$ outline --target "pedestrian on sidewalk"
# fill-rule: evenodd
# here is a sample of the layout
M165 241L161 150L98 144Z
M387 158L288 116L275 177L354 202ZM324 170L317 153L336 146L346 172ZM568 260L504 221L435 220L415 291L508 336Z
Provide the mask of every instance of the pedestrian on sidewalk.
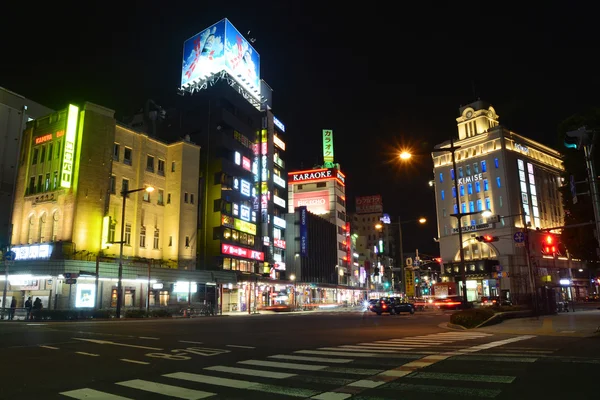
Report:
M8 318L9 320L13 320L14 318L17 302L15 297L13 297L10 306Z
M31 297L28 297L27 301L25 302L26 314L26 318L24 319L28 320L31 318L32 302Z

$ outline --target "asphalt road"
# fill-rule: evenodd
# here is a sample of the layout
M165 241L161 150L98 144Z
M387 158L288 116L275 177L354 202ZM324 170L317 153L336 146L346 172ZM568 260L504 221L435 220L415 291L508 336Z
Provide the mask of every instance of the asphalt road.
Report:
M309 398L326 400L353 399L442 399L477 398L513 399L529 398L562 399L576 394L579 399L598 399L596 382L600 368L600 337L582 337L498 334L487 331L453 331L438 326L450 320L448 314L433 312L396 316L365 314L358 312L327 312L323 313L211 317L169 320L43 323L5 322L0 324L0 373L2 377L1 399L190 399L276 399Z

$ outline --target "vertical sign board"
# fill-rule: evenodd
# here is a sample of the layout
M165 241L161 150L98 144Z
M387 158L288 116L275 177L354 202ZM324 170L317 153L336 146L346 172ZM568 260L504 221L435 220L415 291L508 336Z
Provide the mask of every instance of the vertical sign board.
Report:
M307 230L307 215L308 211L306 206L302 206L304 207L299 207L300 211L300 254L303 258L308 256Z
M405 295L409 297L413 297L415 294L415 290L414 279L415 279L413 270L405 269L405 285L406 291Z
M325 129L322 131L323 135L323 155L325 163L333 163L334 161L333 138L333 134L332 130Z
M78 107L73 105L69 105L66 130L61 173L61 179L60 186L66 188L70 188L72 183L75 149L75 143L79 111Z

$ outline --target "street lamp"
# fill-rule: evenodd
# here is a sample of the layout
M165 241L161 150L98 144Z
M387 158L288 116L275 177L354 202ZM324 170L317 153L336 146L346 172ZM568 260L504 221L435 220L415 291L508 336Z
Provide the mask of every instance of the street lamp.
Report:
M404 271L404 262L403 244L402 229L402 224L414 222L419 222L421 225L427 222L426 218L422 217L414 220L401 221L398 215L398 223L390 223L386 225L397 225L398 227L399 240L400 258L401 279L402 283L401 288L403 293L405 293L406 285L405 287L406 281ZM380 223L378 223L374 226L377 230L381 230L384 226Z
M293 293L294 303L294 308L298 307L297 306L296 295L296 278L295 274L291 274L290 277L290 279L293 283L293 288L294 292Z
M121 193L123 200L122 204L121 227L120 246L119 259L118 276L117 295L116 314L116 318L121 318L122 296L122 283L123 267L122 263L123 259L124 235L125 227L125 220L126 200L129 194L141 191L145 191L149 193L154 192L154 186L149 186L145 187L132 190L123 190Z
M412 156L412 154L407 151L403 151L399 154L399 158L403 160L407 160L411 158Z

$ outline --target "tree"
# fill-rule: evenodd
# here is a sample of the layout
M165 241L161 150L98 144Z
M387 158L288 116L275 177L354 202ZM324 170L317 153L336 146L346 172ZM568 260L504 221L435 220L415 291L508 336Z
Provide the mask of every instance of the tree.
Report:
M591 195L577 195L577 203L573 204L572 194L569 183L571 174L576 182L587 180L587 172L583 154L583 150L569 149L564 147L560 150L564 155L563 161L565 169L563 176L565 183L561 188L565 218L565 225L572 225L594 221L594 216ZM586 261L591 268L597 268L600 258L596 252L598 242L594 234L594 224L580 227L565 229L561 236L561 240L573 257ZM558 131L560 139L560 144L564 142L565 133L584 126L591 130L596 131L600 135L600 108L592 108L567 118L559 126ZM593 154L595 165L600 167L600 150L594 150ZM579 193L588 191L590 186L586 184L575 185ZM598 146L600 146L600 136L596 140Z

